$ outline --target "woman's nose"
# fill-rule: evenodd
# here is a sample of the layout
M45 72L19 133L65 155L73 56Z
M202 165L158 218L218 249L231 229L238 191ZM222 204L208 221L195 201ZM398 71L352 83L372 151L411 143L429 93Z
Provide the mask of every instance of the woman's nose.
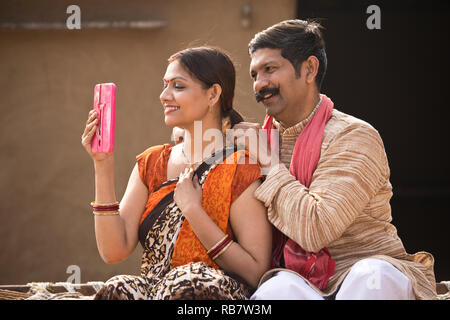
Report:
M170 98L170 94L168 89L170 88L166 87L164 87L160 95L160 99L163 104L164 102L169 100Z

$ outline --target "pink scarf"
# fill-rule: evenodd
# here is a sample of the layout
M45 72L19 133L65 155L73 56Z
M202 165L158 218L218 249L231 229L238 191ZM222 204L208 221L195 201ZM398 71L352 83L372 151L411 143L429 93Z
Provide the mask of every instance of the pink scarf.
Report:
M331 256L327 248L322 248L318 253L307 252L303 249L295 242L277 230L275 228L274 239L275 249L272 256L272 268L281 267L281 259L284 258L284 267L297 272L307 279L318 288L323 290L325 287L329 278L333 275L335 267L335 261L331 259ZM309 187L311 183L312 176L317 166L320 156L322 140L325 125L330 117L334 106L333 102L326 96L321 94L322 101L318 109L313 117L302 130L296 141L289 172L304 186ZM266 117L263 127L266 131L268 142L272 147L275 141L271 143L271 131L274 127L271 115Z

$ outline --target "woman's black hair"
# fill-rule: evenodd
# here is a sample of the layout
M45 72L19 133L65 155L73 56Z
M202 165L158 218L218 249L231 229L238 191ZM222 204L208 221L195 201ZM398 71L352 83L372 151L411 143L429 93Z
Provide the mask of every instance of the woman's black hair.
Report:
M169 63L177 60L186 68L188 72L200 81L206 89L216 84L220 84L222 91L220 98L221 114L222 120L229 120L231 127L240 122L244 121L242 115L233 108L233 104L236 74L234 65L228 55L218 48L207 46L190 48L185 49L174 54L168 59Z

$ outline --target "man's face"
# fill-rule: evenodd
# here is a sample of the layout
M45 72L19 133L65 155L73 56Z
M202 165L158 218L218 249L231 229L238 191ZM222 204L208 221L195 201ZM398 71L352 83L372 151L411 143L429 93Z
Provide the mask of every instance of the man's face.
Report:
M267 114L275 117L275 119L282 122L290 122L298 111L296 107L303 98L305 90L305 85L301 76L297 78L295 70L290 61L281 56L281 49L262 48L256 51L251 55L250 74L254 82L253 87L257 101L263 103L266 109Z

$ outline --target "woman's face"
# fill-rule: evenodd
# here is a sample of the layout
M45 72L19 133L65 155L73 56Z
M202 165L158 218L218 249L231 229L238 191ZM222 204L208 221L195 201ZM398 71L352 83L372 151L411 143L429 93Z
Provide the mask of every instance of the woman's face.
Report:
M164 89L160 95L160 99L164 110L166 126L177 126L183 128L189 127L193 125L194 121L203 119L208 112L208 99L207 90L203 88L202 83L198 80L189 74L177 59L169 64L163 79L164 85Z

